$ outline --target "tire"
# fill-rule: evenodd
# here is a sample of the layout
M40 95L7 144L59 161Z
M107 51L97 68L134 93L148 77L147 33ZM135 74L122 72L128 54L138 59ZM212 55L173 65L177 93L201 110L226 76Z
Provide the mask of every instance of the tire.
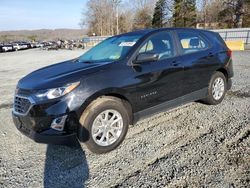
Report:
M220 103L221 103L225 96L227 88L227 81L224 74L220 72L215 72L211 78L209 83L208 90L208 94L206 98L202 100L205 103L211 105L216 105ZM220 92L214 92L215 85L220 85ZM219 82L220 84L217 83Z
M91 152L100 154L109 152L113 150L121 144L125 137L127 133L129 125L131 121L131 109L129 104L125 101L115 97L103 96L93 101L84 111L81 116L80 121L81 126L80 130L80 140L88 134L88 138L85 142L86 146ZM113 121L110 119L114 117L115 118ZM113 122L118 121L115 123Z

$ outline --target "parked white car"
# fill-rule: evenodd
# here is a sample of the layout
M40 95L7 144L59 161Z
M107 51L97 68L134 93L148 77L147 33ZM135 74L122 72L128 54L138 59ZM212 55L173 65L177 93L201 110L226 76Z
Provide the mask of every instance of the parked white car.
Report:
M16 42L12 43L14 48L16 51L29 48L27 44L25 43L19 42Z
M9 44L3 44L2 49L3 52L11 51L15 50L14 49L13 45Z

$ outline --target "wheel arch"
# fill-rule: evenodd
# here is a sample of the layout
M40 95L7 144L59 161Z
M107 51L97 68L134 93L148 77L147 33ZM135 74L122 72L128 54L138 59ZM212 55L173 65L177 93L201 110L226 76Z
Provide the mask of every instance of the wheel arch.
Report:
M99 91L96 92L86 99L82 105L81 106L77 113L78 117L80 118L81 115L87 107L90 104L95 100L101 97L106 96L114 97L122 100L126 102L126 106L128 109L130 114L132 115L133 113L133 108L131 100L125 95L123 94L126 92L121 89L111 88L110 89L106 89Z
M95 93L86 99L84 103L82 104L80 108L77 112L77 117L79 121L81 117L86 108L95 100L101 97L113 97L123 100L121 101L125 101L125 105L128 110L129 116L129 124L131 125L133 122L134 117L133 116L133 111L132 106L128 98L121 93L120 91L116 90L102 90L104 91L99 91ZM86 142L89 138L89 133L82 125L81 127L80 121L78 125L77 135L78 139L82 142Z
M225 68L221 68L215 71L223 73L225 77L227 82L228 82L228 75L229 77L227 70Z

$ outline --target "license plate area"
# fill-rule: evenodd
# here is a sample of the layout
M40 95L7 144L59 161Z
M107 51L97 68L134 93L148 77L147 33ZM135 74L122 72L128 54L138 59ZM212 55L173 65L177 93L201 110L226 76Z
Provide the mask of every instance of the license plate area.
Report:
M30 129L26 128L22 123L19 117L14 115L13 118L13 122L14 120L15 125L19 131L26 135L29 135L30 133Z

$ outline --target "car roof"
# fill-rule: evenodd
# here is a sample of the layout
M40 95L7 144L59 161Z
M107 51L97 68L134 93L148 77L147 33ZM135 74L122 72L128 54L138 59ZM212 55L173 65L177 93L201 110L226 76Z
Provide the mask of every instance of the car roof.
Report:
M125 33L123 33L115 36L127 36L140 35L144 35L150 33L152 31L154 31L154 29L143 29L141 30L137 30Z
M211 31L199 29L191 28L174 27L173 27L169 28L156 28L158 29L151 28L147 29L137 30L131 32L125 33L124 33L116 36L125 36L140 35L145 35L147 34L156 32L161 31L171 31L175 30L190 31L196 31L207 32L211 32Z

